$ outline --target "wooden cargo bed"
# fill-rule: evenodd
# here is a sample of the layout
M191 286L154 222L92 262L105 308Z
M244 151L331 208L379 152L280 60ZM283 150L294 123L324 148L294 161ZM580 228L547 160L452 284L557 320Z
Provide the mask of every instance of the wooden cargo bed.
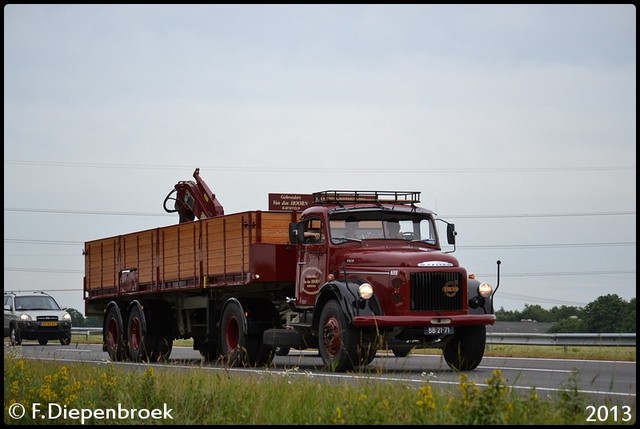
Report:
M282 282L295 282L296 248L288 244L288 233L289 223L298 219L299 214L295 212L265 211L250 211L137 232L85 242L85 273L84 286L86 299L161 292L241 285L249 283Z

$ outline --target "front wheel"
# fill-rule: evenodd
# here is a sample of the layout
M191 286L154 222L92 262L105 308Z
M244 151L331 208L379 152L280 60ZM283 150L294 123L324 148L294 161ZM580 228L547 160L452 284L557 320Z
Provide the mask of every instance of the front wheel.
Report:
M71 333L67 333L69 334L64 334L59 340L61 345L69 345L71 342L72 336L71 338Z
M358 330L349 324L338 302L334 300L328 302L322 310L318 330L318 336L319 342L318 347L321 358L330 371L343 372L351 370L360 364L358 357Z
M458 327L453 337L443 349L443 355L446 362L450 368L459 371L469 371L475 369L479 364L483 358L486 341L486 327L483 325L479 326Z
M38 339L38 343L43 346L48 344L48 339L44 339L40 338L42 339Z
M10 345L14 346L18 346L21 345L22 341L20 334L15 325L10 326L10 336L9 334L10 340Z
M407 357L411 350L410 348L392 348L391 350L395 357Z

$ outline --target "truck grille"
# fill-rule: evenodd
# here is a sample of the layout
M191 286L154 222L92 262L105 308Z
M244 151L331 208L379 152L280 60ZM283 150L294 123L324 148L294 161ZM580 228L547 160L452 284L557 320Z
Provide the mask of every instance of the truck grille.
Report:
M460 273L452 272L422 272L418 273L411 273L411 311L443 311L462 310L464 307L463 299L465 294L463 293L466 286ZM452 297L446 295L444 290L450 290L449 286L457 286L458 290Z

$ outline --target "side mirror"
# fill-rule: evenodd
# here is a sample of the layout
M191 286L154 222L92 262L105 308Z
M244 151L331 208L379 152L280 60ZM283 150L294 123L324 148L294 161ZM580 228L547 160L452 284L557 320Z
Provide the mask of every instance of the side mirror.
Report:
M451 245L455 245L457 232L455 230L455 225L448 222L447 227L447 239L449 244Z
M305 226L301 223L295 222L291 222L289 225L289 240L291 244L296 244L301 242L304 241L303 236L303 232L300 230Z
M7 311L11 311L12 309L10 305L4 305L4 310Z

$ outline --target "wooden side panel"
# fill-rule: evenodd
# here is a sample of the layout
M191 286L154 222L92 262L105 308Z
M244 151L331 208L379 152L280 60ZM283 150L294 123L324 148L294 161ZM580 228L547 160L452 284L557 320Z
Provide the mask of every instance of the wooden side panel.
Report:
M114 237L101 240L98 240L86 243L85 248L85 268L86 284L87 290L98 293L102 290L116 288L118 284L117 276L119 271L118 264L118 237Z
M176 226L167 227L160 230L160 273L162 282L167 282L171 280L178 280L178 271L179 257L178 253L179 245L179 228L177 224Z
M179 257L178 272L178 279L186 282L190 284L198 284L197 278L198 276L198 262L197 258L199 245L198 240L199 223L195 222L183 224L178 226L179 233L178 242L178 253Z
M279 244L287 244L289 241L289 225L292 220L292 214L287 212L262 212L260 217L261 221L259 226L260 230L260 243Z
M260 272L269 273L265 279L275 280L288 279L288 271L269 265L288 258L272 256L275 249L268 246L287 244L289 223L300 218L298 213L252 211L222 216L92 241L85 243L85 285L90 297L147 292L185 288L192 288L243 284L251 280L248 275L258 265ZM255 264L250 263L251 255L261 254L260 261ZM259 254L250 249L258 244L264 246ZM127 282L125 289L118 290L123 279Z
M208 219L201 221L203 249L203 262L205 273L214 283L224 283L227 276L240 276L248 270L248 262L249 231L247 225L249 216L248 212L230 215Z
M155 276L154 249L156 232L154 231L145 231L144 233L138 234L138 263L137 267L139 272L138 275L139 284L153 285L156 280Z

